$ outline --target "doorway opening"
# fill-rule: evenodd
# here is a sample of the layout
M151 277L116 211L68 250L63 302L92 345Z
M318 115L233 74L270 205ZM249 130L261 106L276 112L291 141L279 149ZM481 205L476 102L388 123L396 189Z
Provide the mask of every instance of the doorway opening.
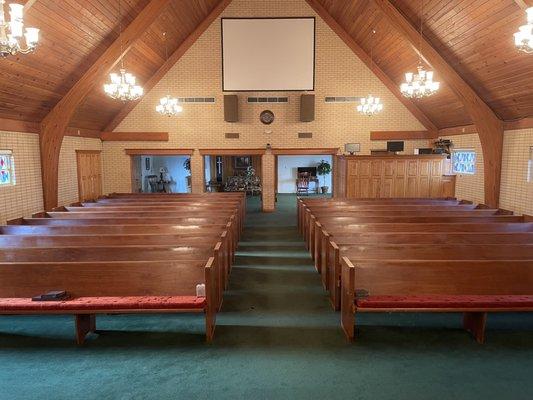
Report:
M221 155L214 153L215 154L204 155L204 171L205 187L207 192L246 192L247 195L258 196L262 195L262 162L261 155L253 154L247 155L243 154L233 155Z
M332 193L333 171L333 155L329 154L304 154L300 155L278 155L276 167L277 169L277 193L282 194L294 194L303 195L318 194L327 195Z
M190 155L157 155L142 154L132 156L132 192L141 193L191 193L191 180Z

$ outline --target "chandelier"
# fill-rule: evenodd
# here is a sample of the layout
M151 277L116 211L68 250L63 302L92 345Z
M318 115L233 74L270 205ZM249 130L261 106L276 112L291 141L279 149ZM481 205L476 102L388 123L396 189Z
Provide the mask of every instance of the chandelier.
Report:
M361 114L369 116L372 116L382 111L383 107L379 97L375 97L370 94L365 98L361 98L360 103L357 107L357 111ZM374 36L376 32L373 28L372 33L371 41L370 58L370 69L373 73L373 50Z
M369 116L372 116L382 111L384 105L380 102L380 98L372 96L373 95L369 95L365 98L360 98L360 105L357 106L357 111L362 114Z
M0 0L0 56L5 57L19 53L26 54L33 52L38 45L39 35L39 29L35 28L27 27L23 35L24 25L23 18L24 6L20 4L9 4L9 10L10 21L7 21L4 10L5 0ZM23 36L25 37L26 47L22 47L21 42Z
M514 33L515 45L519 50L529 54L533 52L533 6L526 9L527 19L527 24L520 27L518 32Z
M178 104L178 99L174 98L167 94L168 95L160 99L160 104L156 106L156 111L161 114L170 117L182 112L184 108ZM165 60L168 61L168 49L166 37L166 32L164 32L163 37L165 44Z
M138 100L143 94L143 88L136 84L136 77L130 73L127 73L124 67L122 35L121 10L121 2L119 1L119 29L121 62L120 75L116 73L110 73L110 83L104 84L104 92L113 99L117 99L125 102Z
M421 50L423 38L423 17L424 1L421 2L420 19L420 31L419 48L418 52L419 60L417 69L418 73L414 74L410 72L405 74L405 82L400 85L400 91L405 97L418 99L431 96L439 90L440 86L440 82L433 81L433 71L425 71L422 64Z
M183 107L178 104L178 99L170 97L170 94L160 99L160 104L156 106L156 111L159 113L170 117L179 113L183 112Z
M433 71L425 71L422 65L420 63L417 69L419 73L415 74L409 72L405 74L406 82L402 83L400 87L400 91L405 97L412 98L421 98L430 96L439 90L441 83L433 81Z
M105 93L112 98L120 100L124 102L138 100L143 94L143 88L137 85L136 84L136 78L131 73L127 73L123 66L120 70L120 75L116 73L111 73L110 76L111 83L105 84L104 89Z

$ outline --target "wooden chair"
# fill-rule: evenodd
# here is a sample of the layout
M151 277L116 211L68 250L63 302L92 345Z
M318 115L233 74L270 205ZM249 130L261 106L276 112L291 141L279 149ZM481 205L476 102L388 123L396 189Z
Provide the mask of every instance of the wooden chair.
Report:
M307 196L309 192L309 183L310 181L309 174L305 173L300 173L298 176L296 184L297 194L304 194L304 192Z

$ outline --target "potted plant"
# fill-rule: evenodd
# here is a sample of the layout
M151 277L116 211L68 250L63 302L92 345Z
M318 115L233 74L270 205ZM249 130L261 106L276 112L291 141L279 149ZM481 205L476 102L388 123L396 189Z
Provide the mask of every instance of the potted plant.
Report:
M190 165L191 160L190 157L184 161L183 165L184 169L190 174L186 177L187 187L187 188L190 193L192 185L191 174L191 163Z
M325 185L325 177L331 173L331 166L327 161L323 160L321 160L317 167L317 173L319 176L323 176L323 186L321 186L321 190L322 194L327 194L328 192L329 187Z

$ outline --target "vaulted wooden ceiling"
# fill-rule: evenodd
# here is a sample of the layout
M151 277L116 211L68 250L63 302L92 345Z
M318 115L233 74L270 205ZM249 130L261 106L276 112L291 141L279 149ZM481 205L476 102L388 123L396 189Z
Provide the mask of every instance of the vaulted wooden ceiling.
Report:
M512 34L525 22L525 13L516 0L426 0L421 13L421 0L391 0L395 7L419 30L421 15L424 20L423 32L426 39L478 94L502 120L512 120L533 116L533 57L515 50ZM373 0L317 0L365 51L370 51L372 29L377 30L374 39L374 55L376 64L398 85L403 82L405 72L417 70L418 54L399 32L393 28ZM462 103L453 93L437 70L435 79L441 81L441 89L436 95L416 101L420 109L440 128L464 125L472 122Z
M118 0L30 0L31 6L26 13L26 24L41 28L41 42L35 54L10 57L0 61L0 118L40 122L75 83L118 37ZM426 0L423 13L425 38L477 93L486 104L502 119L507 121L533 116L533 57L519 52L514 48L512 35L525 21L525 13L519 6L524 0ZM362 49L369 53L372 29L376 29L374 52L375 62L396 85L403 81L405 72L415 70L418 60L417 52L399 32L393 27L373 0L317 0ZM172 0L166 9L125 56L126 67L136 75L140 83L147 82L164 63L165 53L162 33L167 32L169 55L175 50L213 10L220 0ZM462 103L447 85L437 69L435 78L441 81L441 90L432 97L416 101L419 108L439 129L473 123ZM123 104L105 97L101 80L78 108L70 123L74 127L102 131L122 109ZM416 27L420 26L421 0L391 0L392 4ZM122 24L124 29L150 1L146 0L122 0Z
M57 103L119 36L118 0L36 0L25 14L25 24L41 28L39 47L35 53L28 55L19 55L0 60L0 118L40 122ZM167 32L169 56L207 16L220 0L172 0L165 10L126 55L124 61L126 68L135 74L140 83L148 81L165 61L165 45L162 33ZM74 127L101 131L107 124L123 107L122 103L108 98L103 92L104 79L96 85L94 89L78 108L70 123ZM123 30L151 0L121 0Z

